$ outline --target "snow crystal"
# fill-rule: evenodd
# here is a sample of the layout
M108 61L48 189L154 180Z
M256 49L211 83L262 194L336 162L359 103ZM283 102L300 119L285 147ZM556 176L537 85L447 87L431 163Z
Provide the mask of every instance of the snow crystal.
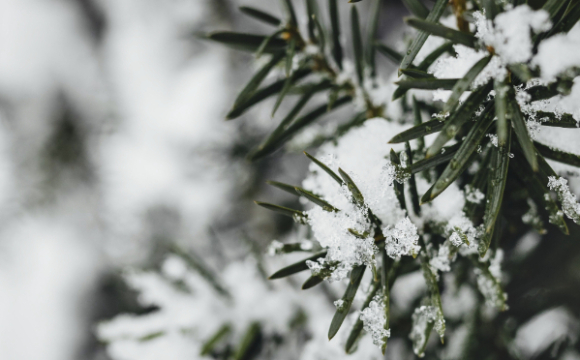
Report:
M440 246L436 256L432 257L429 261L429 264L434 274L437 275L437 270L443 272L447 272L451 270L450 266L451 260L451 252L449 247L447 243L445 243Z
M267 250L268 255L272 256L280 254L284 246L285 245L281 242L277 240L273 240L268 247Z
M454 246L458 247L462 245L464 243L463 240L457 231L455 231L450 235L449 240Z
M567 184L568 182L567 180L561 177L557 178L553 176L548 176L548 187L552 190L556 191L559 199L562 203L562 209L564 213L567 217L571 219L576 223L580 223L580 204L577 203L575 195L572 194Z
M433 306L420 306L422 307L416 308L412 316L413 327L409 337L413 343L413 349L416 355L420 357L424 357L423 346L426 340L426 331L430 323L435 322L435 329L440 328L442 325L440 320L438 320L439 316L439 309Z
M491 144L496 147L498 147L498 136L494 134L489 134L489 132L486 136L490 138Z
M471 203L480 204L481 202L485 197L485 196L481 191L480 189L475 188L468 184L467 186L466 184L464 191L465 191L466 201L470 202Z
M328 248L326 259L318 264L323 265L331 263L338 263L335 268L330 279L332 281L337 281L345 278L354 265L372 265L374 262L374 255L378 250L374 242L374 238L370 235L363 239L356 237L347 230L352 229L361 234L366 233L371 230L367 212L362 209L357 208L354 204L350 204L347 209L337 212L328 212L319 207L315 207L307 212L308 216L308 221L318 241L322 247ZM322 270L317 266L311 268L313 272Z
M398 221L394 228L388 227L382 230L386 238L385 245L388 256L394 259L398 259L403 255L410 255L414 256L419 252L420 248L418 244L419 235L417 233L417 228L408 217Z
M503 261L504 255L503 251L502 249L498 249L495 254L494 258L490 260L490 264L489 269L490 273L500 282L501 282L502 275L501 270L501 262Z
M344 300L340 299L335 301L333 302L335 303L333 303L337 309L338 310L342 310L344 305Z
M478 288L484 297L487 305L493 307L503 310L507 309L507 305L505 303L507 296L501 288L501 264L504 255L502 250L498 249L495 253L494 257L490 260L489 271L488 273L478 268L474 269L476 277Z
M474 271L477 277L477 282L478 288L484 297L487 305L492 307L501 306L502 300L498 295L497 286L493 279L490 278L478 269L475 269Z
M465 256L477 253L477 244L482 235L482 226L475 227L469 218L462 211L450 218L445 227L445 233L452 244L456 246L460 246L459 253ZM466 238L468 243L464 242L464 237Z
M549 19L549 14L544 10L533 11L528 5L520 5L498 15L495 19L493 24L481 12L475 12L474 16L477 28L476 37L480 39L485 45L493 47L495 53L500 56L504 64L508 64L522 62L526 62L532 57L532 47L531 30L535 33L539 33L550 30L552 25Z
M541 128L541 122L538 121L533 119L528 119L526 122L526 126L529 134L532 139L532 140L536 140L538 134Z
M391 186L394 181L396 181L401 184L405 183L411 176L410 172L405 170L407 160L407 156L405 152L401 152L401 156L400 158L401 162L401 166L391 164L390 162L383 167L382 178L383 183L387 186ZM405 162L403 165L403 161Z
M523 223L531 226L541 234L545 234L546 232L542 219L539 215L537 205L530 199L528 199L527 202L529 206L529 210L522 216L522 221Z
M386 338L390 337L390 330L385 330L386 321L385 306L379 294L370 302L369 306L361 311L360 318L363 322L364 326L364 330L370 333L374 344L380 347L384 345Z

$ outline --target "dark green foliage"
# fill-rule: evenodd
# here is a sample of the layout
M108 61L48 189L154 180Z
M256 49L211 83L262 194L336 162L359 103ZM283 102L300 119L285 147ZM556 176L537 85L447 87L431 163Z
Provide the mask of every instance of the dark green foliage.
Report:
M298 219L301 221L305 221L303 220L306 216L305 214L298 210L293 209L273 204L263 202L255 201L256 205L258 205L269 210L276 212L283 215L288 216L294 219Z
M240 6L240 11L245 14L249 16L271 25L278 26L281 24L281 20L278 18L261 10L252 7L246 6Z
M457 134L461 126L470 119L475 112L481 105L488 95L489 92L493 86L492 81L486 85L474 91L458 109L450 115L448 119L445 120L445 124L434 142L427 151L426 158L433 156L439 152L443 146Z
M375 43L375 47L379 52L385 56L394 63L398 65L402 61L403 57L400 53L391 48L384 44L380 43L376 42L378 43Z
M559 162L578 167L580 167L580 156L573 154L554 149L542 144L538 143L539 142L534 142L535 147L537 151L545 157Z
M307 261L315 261L319 258L324 258L326 255L326 251L323 251L303 260L279 270L269 277L269 279L277 279L289 276L308 269Z
M400 205L402 208L406 208L406 204L404 192L404 186L403 184L398 182L399 181L395 181L394 180L393 185L395 192L395 194L398 200ZM401 167L401 163L398 154L392 149L391 148L390 155L390 160L393 165Z
M416 79L402 80L396 83L402 89L414 89L435 90L439 89L448 90L452 90L454 86L455 86L459 79L447 79L425 78L420 79Z
M445 124L443 121L437 120L432 120L427 122L417 125L397 135L390 140L389 139L389 143L400 143L404 142L424 136L430 134L438 132L442 129Z
M491 55L483 58L479 61L469 70L465 76L456 83L452 90L452 93L445 105L444 110L446 112L450 112L455 109L465 91L467 91L481 71L487 66L491 59Z
M345 346L345 350L348 354L354 352L357 342L361 336L361 333L363 329L363 321L359 318L354 325L347 339ZM375 282L373 285L364 302L362 308L363 309L367 308L381 287L379 282Z
M399 71L403 74L408 76L412 78L436 78L431 74L427 73L427 72L415 69L399 69Z
M280 92L283 88L286 83L286 79L282 79L275 82L257 91L248 99L244 102L234 107L227 115L227 119L230 120L234 119L238 117L251 107L262 101L267 98L276 94ZM302 69L295 72L291 77L293 82L297 81L305 77L311 73L311 69Z
M473 35L463 32L452 29L436 23L420 19L414 18L407 18L405 20L407 24L417 29L433 35L445 38L456 44L461 44L473 48L475 47L476 39Z
M423 19L427 17L429 13L429 11L427 7L419 0L403 0L403 3L409 10L412 13L416 16Z
M534 171L537 171L538 165L536 154L533 144L528 132L527 127L519 106L514 96L510 96L512 97L508 97L508 106L509 106L515 134L520 145L523 150L525 156Z
M363 80L364 66L363 50L362 39L359 21L359 17L357 9L354 5L351 8L351 27L353 44L354 58L357 77L359 84L362 84Z
M255 160L268 155L278 149L300 130L314 122L327 112L329 106L325 104L320 106L312 111L297 119L274 137L269 137L267 141L261 145L247 157L251 160ZM331 108L337 108L351 101L350 97L346 96L339 99L334 102Z
M235 49L247 51L256 51L267 37L262 35L228 32L215 32L207 35L207 39L221 43ZM270 40L266 47L264 48L263 52L268 53L274 53L286 48L286 41L275 38Z
M353 269L350 277L350 281L344 294L342 298L343 304L337 309L335 314L333 318L329 329L328 336L329 340L333 338L336 334L340 328L345 319L348 314L353 301L363 277L366 267L362 266L358 266Z
M488 129L491 125L493 120L493 114L492 110L493 104L490 104L480 115L476 124L472 127L464 141L460 145L447 166L439 178L435 183L431 192L429 198L423 197L422 202L431 201L440 194L453 182L458 178L465 169L472 154L476 151L480 144Z
M321 283L325 280L324 279L318 276L310 276L302 286L302 290L306 290L312 288Z
M417 37L413 41L401 63L400 68L409 68L415 58L427 39L429 35L429 33L422 31L420 31ZM433 22L437 22L443 13L448 2L447 0L437 0L435 4L429 14L426 18L427 21Z
M234 107L238 107L249 99L255 92L265 78L268 74L278 63L284 57L284 53L280 52L272 57L272 59L261 68L252 78L245 87L240 93L236 99L234 103Z
M431 263L437 249L449 245L450 259L458 256L453 269L457 287L464 283L477 287L472 272L488 281L497 296L495 307L499 310L508 310L502 283L490 271L490 261L483 257L491 250L492 256L499 247L512 252L516 240L532 228L544 233L551 223L565 234L571 233L555 195L547 188L548 176L558 176L545 159L580 167L580 157L533 141L527 128L529 120L537 121L540 125L568 129L578 128L578 124L572 115L547 112L530 113L517 96L523 91L530 95L532 102L570 93L578 69L572 69L551 83L524 88L526 82L540 76L540 70L531 62L506 65L507 75L504 79L477 80L496 55L496 50L483 44L468 27L473 21L471 12L484 10L488 19L492 20L507 9L504 1L438 0L428 6L421 0L402 0L415 18L406 19L407 24L418 30L403 53L377 41L382 1L371 0L369 21L361 26L358 5L346 5L346 1L328 0L328 20L320 16L317 1L306 0L307 36L301 35L292 0L283 0L286 20L282 21L260 10L243 7L243 13L278 28L269 35L240 34L227 32L209 34L206 38L243 50L267 54L272 57L252 78L237 98L228 118L236 118L252 106L273 95L278 95L272 112L288 111L272 132L247 157L254 161L271 155L299 133L337 107L359 105L329 134L320 135L308 143L313 147L338 139L353 128L372 118L386 116L390 103L376 104L370 90L378 88L376 51L398 66L400 79L391 99L400 101L401 117L387 120L408 124L406 130L385 141L391 143L405 143L405 150L383 155L404 179L396 178L393 185L401 210L411 217L427 213L422 205L435 199L454 183L462 190L475 189L486 199L479 202L466 202L463 212L483 234L477 241L479 257L461 253L458 248L471 240L460 227L445 229L446 224L426 222L419 233L421 250L408 259L393 260L386 255L387 229L371 211L361 191L347 172L339 168L338 173L305 151L306 156L339 185L348 189L347 196L367 217L370 228L364 230L346 229L354 241L375 241L377 261L367 265L374 273L362 309L374 299L380 299L385 307L386 329L392 328L395 336L398 325L408 331L410 323L390 314L390 288L399 274L399 269L409 265L413 272L421 268L428 290L423 303L436 309L436 320L443 320L440 287L443 283L436 275ZM477 312L469 316L469 336L464 358L511 358L515 356L504 342L515 334L503 328L507 315L500 314L497 321L484 318L478 309L484 304L478 298ZM543 39L569 30L580 20L580 1L539 0L534 2L509 1L514 7L528 2L532 7L546 10L555 24L552 30L533 36L534 52ZM431 65L446 53L455 55L454 45L463 45L486 53L460 78L437 78L428 71ZM348 315L367 266L356 264L351 271L348 286L329 328L328 338L334 337ZM269 180L270 185L296 196L300 196L327 211L343 213L318 194L295 186ZM341 80L344 53L340 39L344 28L350 30L355 79ZM411 90L449 90L452 94L444 104L417 100ZM432 331L437 328L443 342L443 329L435 327L435 320L430 319L418 350L436 360L440 351L427 344ZM285 277L308 269L306 262L326 257L325 251L275 272L270 279ZM306 212L257 201L260 206L291 217L301 223L306 223ZM303 290L313 288L330 275L337 264L324 262L322 272L313 274L302 286ZM442 37L447 41L426 55L420 63L414 61L429 36ZM354 352L364 324L358 318L348 336L345 347L347 353ZM454 14L460 31L442 25L438 20L445 14ZM277 67L284 71L271 85L260 87L265 78ZM536 224L522 223L524 212L537 208ZM350 7L350 23L340 26L338 10L342 5L345 12ZM284 244L280 253L303 251L298 243ZM293 96L298 97L287 110L281 105ZM449 231L454 231L460 240L452 246ZM424 137L437 133L427 149ZM419 194L418 184L423 190L425 181L431 186L425 193ZM318 98L322 92L328 100L313 104ZM449 325L457 330L457 321L451 320ZM421 114L429 114L429 120L424 122Z
M332 53L334 60L339 68L342 69L342 62L343 54L342 47L340 43L340 29L338 9L337 4L337 0L328 0L329 9L332 35Z
M481 257L484 256L489 248L494 229L496 225L496 220L500 212L508 173L510 148L511 142L511 130L508 126L508 140L505 146L491 149L491 159L490 163L487 187L488 190L486 200L486 206L484 220L484 226L485 234L478 250Z

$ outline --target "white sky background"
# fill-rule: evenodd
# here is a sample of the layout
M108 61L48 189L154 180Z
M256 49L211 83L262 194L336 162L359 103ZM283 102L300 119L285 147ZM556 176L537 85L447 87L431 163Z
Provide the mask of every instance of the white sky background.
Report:
M147 255L147 210L157 207L170 208L181 217L175 236L203 234L218 208L228 196L232 181L223 177L222 170L212 166L194 150L224 146L234 129L223 120L229 98L226 77L227 58L219 47L204 48L203 52L187 46L182 34L207 16L204 0L103 0L99 2L108 22L102 43L98 44L90 37L76 2L61 0L0 0L0 295L0 360L64 360L76 358L90 325L87 318L91 302L90 294L100 272L109 267L135 262ZM89 157L96 172L97 182L88 185L75 182L61 184L54 199L44 202L42 167L39 160L54 123L55 103L59 93L63 94L81 116L81 127L88 130Z

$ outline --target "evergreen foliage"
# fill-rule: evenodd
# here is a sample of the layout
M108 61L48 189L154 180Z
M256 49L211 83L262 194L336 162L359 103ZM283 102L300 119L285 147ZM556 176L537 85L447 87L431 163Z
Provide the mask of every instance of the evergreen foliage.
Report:
M580 18L580 2L573 0L522 1L514 0L437 0L433 4L417 0L403 1L414 17L405 20L416 31L403 54L378 41L376 33L380 19L381 0L370 0L371 16L364 34L356 4L349 5L350 25L341 24L339 14L347 5L331 0L323 7L314 0L305 0L306 20L303 30L292 0L284 0L285 19L280 19L260 9L243 6L241 12L273 28L265 35L224 32L207 33L206 38L237 49L253 52L257 58L269 56L238 95L226 118L234 119L271 96L275 98L272 116L282 111L291 97L299 97L273 131L247 155L249 160L258 161L280 149L338 108L352 107L353 117L340 122L330 134L318 134L302 151L363 133L378 139L390 150L373 149L384 162L368 165L381 169L381 180L305 152L312 163L310 176L301 187L271 180L270 185L311 202L308 211L257 201L257 205L290 217L299 224L312 227L311 238L319 243L308 257L272 274L269 279L278 279L311 269L312 275L301 288L309 289L328 281L348 280L348 285L329 324L328 339L335 337L350 312L357 293L365 299L344 346L345 353L355 352L363 330L384 353L390 336L408 333L416 356L442 356L430 339L434 330L443 344L447 327L468 329L459 356L464 359L520 358L513 348L513 331L500 324L511 315L500 266L506 249L512 249L516 240L528 231L559 231L566 235L580 220L580 207L565 180L549 165L554 161L576 167L580 166L579 156L534 139L537 127L577 128L574 115L551 110L546 101L570 94L577 68L573 66L546 79L544 66L533 58L547 40L571 30ZM398 278L420 269L428 291L411 315L391 313L391 289ZM450 287L440 274L452 271L456 292L464 286L480 290L476 306L461 319L446 320L442 290ZM387 102L376 95L390 85L383 85L375 58L378 52L400 68ZM460 193L464 205L454 216L438 222L432 212L444 211L451 192ZM258 325L252 323L233 358L246 359L248 345L260 330ZM444 59L464 60L465 73L439 76ZM208 342L202 352L208 355L230 329L225 324ZM352 57L349 62L341 40L344 33L350 34ZM304 251L298 244L283 244L276 253ZM424 49L434 36L446 40L428 51ZM433 101L421 91L434 92L440 101ZM465 54L477 54L477 59L466 61ZM424 113L433 114L431 121L423 121ZM485 306L492 308L493 316L486 313ZM379 197L388 190L393 196ZM371 133L362 131L368 127L376 130ZM329 233L327 240L317 237ZM361 156L360 163L371 161ZM388 111L395 106L402 111Z

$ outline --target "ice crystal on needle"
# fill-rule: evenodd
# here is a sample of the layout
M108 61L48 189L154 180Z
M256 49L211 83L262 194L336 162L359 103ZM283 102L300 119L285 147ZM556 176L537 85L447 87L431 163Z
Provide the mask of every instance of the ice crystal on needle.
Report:
M328 212L319 207L314 208L308 211L308 221L321 246L329 249L326 258L317 263L313 262L309 262L309 266L314 273L319 273L325 265L333 264L330 279L332 281L337 281L346 277L353 266L360 265L371 265L374 261L374 255L377 250L374 240L370 235L365 238L358 238L348 231L349 228L361 234L368 233L371 227L366 214L362 209L357 209L355 205L351 205L346 209L342 209L338 212Z
M559 199L562 203L562 209L565 214L576 223L580 223L580 204L576 202L576 198L571 192L567 184L568 182L567 180L561 177L557 178L553 176L548 176L548 187L552 190L556 191Z
M490 264L488 268L478 268L474 269L478 288L484 297L487 305L502 310L507 309L506 301L507 299L507 294L502 291L501 284L502 275L501 270L501 263L503 260L504 255L502 250L498 249L495 253L494 257L490 260Z
M449 240L451 243L453 245L457 247L461 246L463 244L463 240L457 231L455 231L450 235Z
M541 234L545 234L547 232L544 228L544 224L538 212L538 208L536 204L530 199L528 199L529 210L522 216L522 222L531 226Z
M465 186L465 190L466 200L467 201L471 203L479 204L485 197L485 196L481 191L480 189L475 188L468 184L468 185Z
M486 136L490 138L491 144L496 147L498 147L498 139L497 135L491 134L487 134Z
M267 250L267 253L271 256L272 256L283 253L282 252L282 248L283 250L284 245L283 243L277 240L273 240L270 244Z
M419 236L417 232L417 227L412 223L408 217L398 221L394 228L387 228L383 229L386 239L385 245L388 256L394 259L398 259L403 255L416 255L420 249L418 242Z
M437 270L443 272L447 272L451 270L450 264L452 259L450 258L452 257L450 249L447 243L445 243L440 246L436 256L432 257L429 262L433 272L437 275Z
M489 270L492 275L500 282L501 282L502 275L501 270L501 264L503 260L504 256L503 250L502 249L498 249L495 254L494 258L491 259L490 262Z
M454 245L460 247L459 251L461 255L467 256L465 255L475 254L477 251L477 246L478 240L482 235L482 227L475 227L471 221L466 216L464 212L460 212L451 218L448 222L445 228L445 232L447 235L450 242Z
M374 344L380 347L384 345L386 338L390 337L390 330L385 330L385 325L387 320L385 314L385 306L380 295L377 295L361 313L360 318L363 322L364 326L364 330L370 333Z
M416 355L420 357L423 357L428 334L433 326L432 324L435 323L434 327L438 326L437 322L438 316L438 309L433 306L420 306L422 307L416 308L412 316L413 327L409 337L413 343L413 349Z

